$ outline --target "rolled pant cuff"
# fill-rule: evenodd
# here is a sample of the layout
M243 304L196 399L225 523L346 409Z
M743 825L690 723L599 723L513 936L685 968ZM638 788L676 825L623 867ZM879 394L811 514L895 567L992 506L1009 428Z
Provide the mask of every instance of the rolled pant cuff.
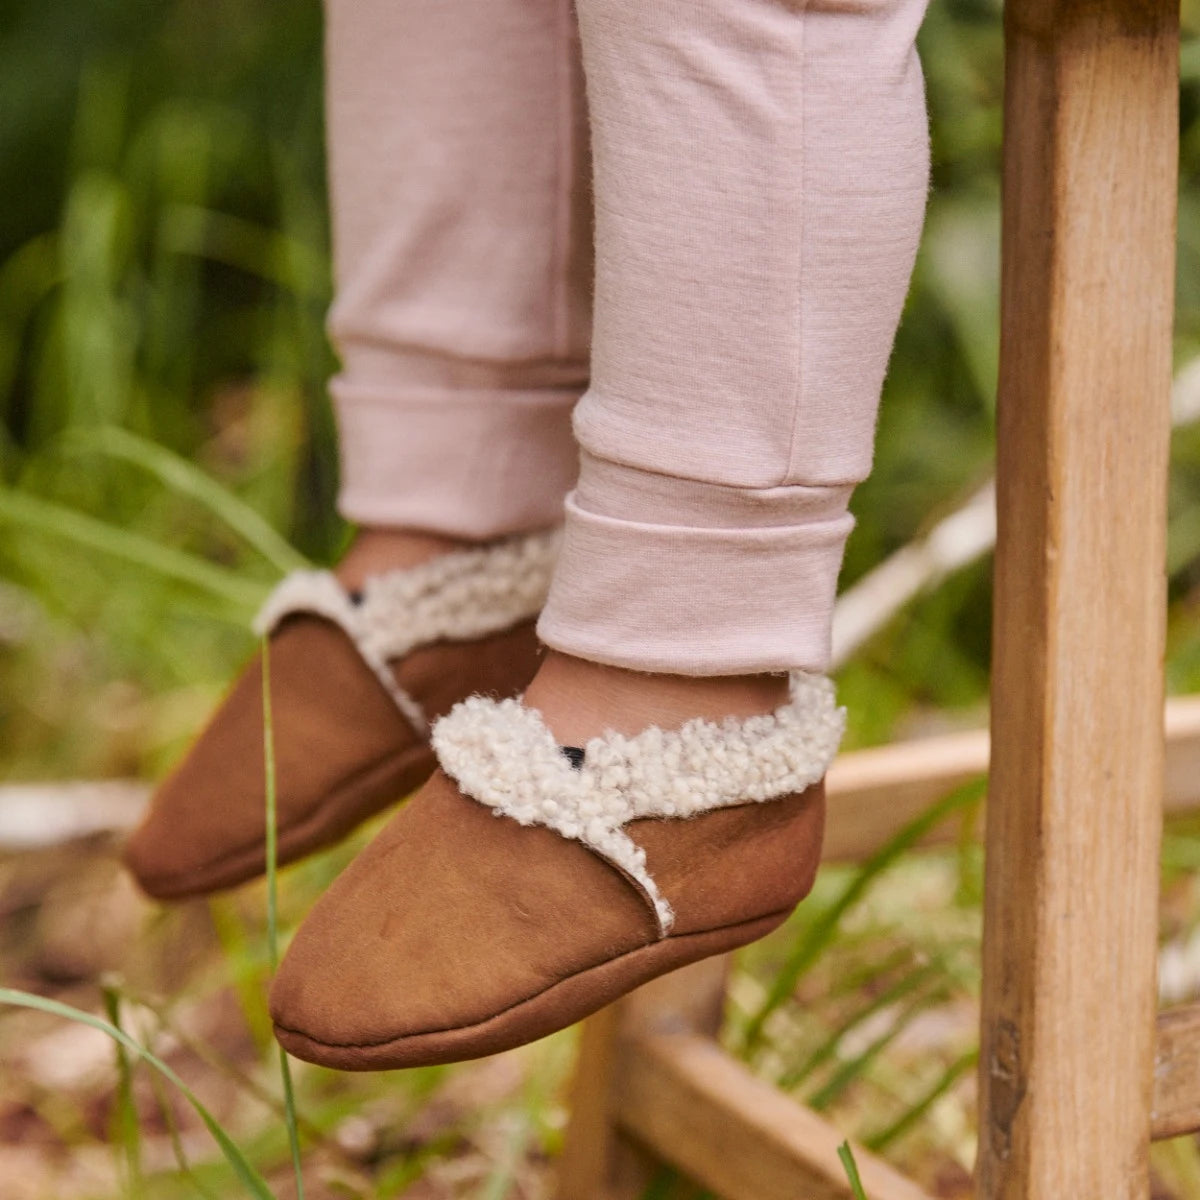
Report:
M331 388L338 419L341 459L340 513L352 522L418 530L477 541L559 525L563 518L563 499L577 476L578 454L571 431L571 413L580 389L540 389L523 392L412 390L396 392L366 388L335 380Z
M605 516L580 508L574 494L567 498L565 538L550 595L537 629L543 642L552 648L587 660L648 672L707 676L828 669L831 652L831 624L837 577L853 518L847 513L819 522L739 528L650 524Z

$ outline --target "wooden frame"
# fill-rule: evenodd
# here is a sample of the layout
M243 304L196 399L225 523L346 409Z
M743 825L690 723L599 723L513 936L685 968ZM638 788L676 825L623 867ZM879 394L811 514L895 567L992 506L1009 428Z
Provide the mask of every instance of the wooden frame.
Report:
M1165 543L1177 161L1178 0L1010 0L1005 11L1007 48L992 726L984 932L979 1191L990 1200L1038 1200L1055 1196L1133 1197L1148 1191L1163 740L1161 722L1165 625Z
M720 1025L725 966L719 959L669 976L585 1024L572 1107L573 1123L560 1173L559 1200L596 1196L614 1200L640 1196L653 1174L652 1162L638 1142L723 1195L769 1200L774 1196L849 1196L832 1150L843 1139L829 1124L769 1087L721 1050L711 1038ZM828 776L830 807L825 859L852 861L870 856L937 799L988 770L988 733L972 730L842 755ZM1200 1129L1200 1005L1187 1005L1158 1015L1150 1137L1166 1138ZM1167 819L1193 817L1200 812L1200 696L1171 699L1165 709L1166 781L1163 809ZM892 1172L879 1172L873 1159L857 1149L872 1200L902 1200L922 1194ZM730 1165L766 1159L771 1185L754 1174L741 1192L726 1179ZM962 835L955 817L931 831L923 845L952 842Z
M1200 702L1178 702L1168 709L1170 753L1164 791L1163 682L1165 533L1177 155L1178 0L1007 0L1001 364L998 409L997 530L991 739L969 734L941 745L886 751L834 767L830 854L861 856L946 788L991 766L987 820L978 1186L982 1200L1146 1200L1149 1139L1200 1128L1200 1005L1155 1017L1156 909L1161 812L1187 798L1180 763L1197 763ZM640 1195L655 1157L674 1163L728 1200L847 1199L850 1190L832 1152L840 1136L822 1120L754 1078L712 1041L722 1013L723 965L707 962L659 981L586 1023L559 1200L629 1200ZM866 1154L858 1155L871 1200L920 1200L921 1190Z

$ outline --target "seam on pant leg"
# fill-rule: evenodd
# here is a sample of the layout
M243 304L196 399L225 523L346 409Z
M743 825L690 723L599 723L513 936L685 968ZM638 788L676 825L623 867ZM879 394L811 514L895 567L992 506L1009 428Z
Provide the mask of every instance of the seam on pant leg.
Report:
M803 392L804 350L804 244L806 233L805 212L807 149L807 112L806 29L809 0L801 0L796 17L798 28L799 127L798 204L796 263L796 296L794 313L796 336L794 392L792 396L791 423L787 458L779 485L785 487L794 477L794 466Z
M712 529L765 528L809 524L843 516L855 481L760 487L727 484L649 470L601 458L583 449L573 501L579 510L619 520Z

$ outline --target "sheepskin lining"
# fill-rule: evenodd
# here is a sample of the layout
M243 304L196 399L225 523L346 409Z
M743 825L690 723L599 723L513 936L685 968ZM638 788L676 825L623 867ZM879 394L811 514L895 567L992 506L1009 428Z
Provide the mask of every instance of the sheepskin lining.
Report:
M421 646L444 640L470 640L497 633L537 614L545 603L560 538L556 531L518 537L475 549L450 553L411 568L390 571L368 578L359 593L349 595L331 571L303 570L290 573L276 586L253 622L254 631L261 636L271 633L288 615L309 613L331 621L346 633L407 720L422 737L429 733L428 721L419 703L395 681L388 664Z
M582 764L575 767L559 746L538 712L513 699L498 701L475 695L461 702L434 725L432 741L439 762L465 794L524 825L541 825L583 843L625 874L642 890L655 913L661 937L669 932L675 915L646 868L646 856L622 827L640 818L684 818L750 801L765 801L802 791L823 778L844 732L845 710L836 706L833 683L825 676L795 671L791 676L789 701L772 714L716 723L696 718L674 732L651 727L632 737L610 732L586 743Z

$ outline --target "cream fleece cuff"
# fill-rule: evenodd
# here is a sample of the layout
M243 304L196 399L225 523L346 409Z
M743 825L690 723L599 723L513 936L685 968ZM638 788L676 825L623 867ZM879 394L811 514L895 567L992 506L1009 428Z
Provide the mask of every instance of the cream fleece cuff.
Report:
M523 825L540 825L579 841L623 872L644 894L656 913L661 937L671 930L674 912L647 869L645 853L623 828L629 822L646 818L689 818L732 805L767 801L803 791L823 778L844 732L845 710L837 707L832 682L824 676L796 672L791 676L789 701L771 714L717 723L697 718L670 732L653 726L630 738L613 732L589 740L578 760L568 759L537 711L513 699L498 701L476 696L459 703L434 726L432 742L440 764L466 794Z

